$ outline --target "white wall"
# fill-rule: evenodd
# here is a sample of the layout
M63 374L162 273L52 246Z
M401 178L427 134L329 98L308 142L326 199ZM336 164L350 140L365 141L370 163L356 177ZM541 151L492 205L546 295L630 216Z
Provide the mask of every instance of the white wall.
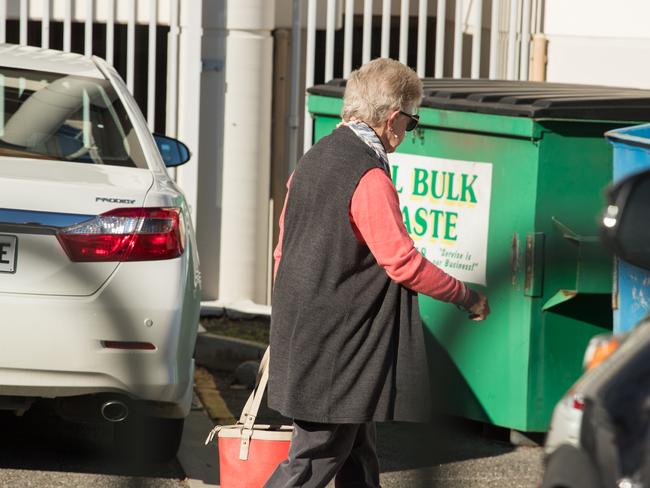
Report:
M650 88L650 65L647 61L650 56L650 28L647 23L650 16L650 2L646 0L546 0L545 11L545 32L549 38L548 52L547 81L584 83L646 88Z

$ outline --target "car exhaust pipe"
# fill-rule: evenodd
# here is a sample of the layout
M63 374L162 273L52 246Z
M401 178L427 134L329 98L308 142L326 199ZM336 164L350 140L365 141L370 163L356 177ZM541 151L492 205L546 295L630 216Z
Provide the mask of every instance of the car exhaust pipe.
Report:
M121 401L115 400L111 400L103 403L101 407L101 414L103 418L109 422L115 423L124 421L128 416L129 410L126 404Z

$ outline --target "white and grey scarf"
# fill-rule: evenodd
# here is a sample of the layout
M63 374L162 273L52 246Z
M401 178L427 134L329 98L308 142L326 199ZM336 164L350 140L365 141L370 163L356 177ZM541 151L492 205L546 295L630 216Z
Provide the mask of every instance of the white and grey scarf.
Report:
M381 141L373 129L365 123L360 121L350 121L344 124L349 128L376 153L381 162L380 166L390 177L390 167L386 151Z

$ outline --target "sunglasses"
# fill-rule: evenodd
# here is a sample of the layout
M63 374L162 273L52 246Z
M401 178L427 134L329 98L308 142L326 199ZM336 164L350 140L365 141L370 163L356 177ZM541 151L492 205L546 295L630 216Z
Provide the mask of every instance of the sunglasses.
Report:
M419 121L419 115L413 115L400 110L399 113L409 118L409 122L408 122L405 130L407 131L411 131L415 129L418 125Z

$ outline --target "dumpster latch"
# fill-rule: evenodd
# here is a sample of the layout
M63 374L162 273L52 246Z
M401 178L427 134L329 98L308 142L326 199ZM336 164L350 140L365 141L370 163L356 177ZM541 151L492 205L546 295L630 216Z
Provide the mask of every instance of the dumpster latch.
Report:
M543 292L544 260L544 246L545 238L544 233L528 233L526 237L525 281L524 296L537 297L542 296Z

